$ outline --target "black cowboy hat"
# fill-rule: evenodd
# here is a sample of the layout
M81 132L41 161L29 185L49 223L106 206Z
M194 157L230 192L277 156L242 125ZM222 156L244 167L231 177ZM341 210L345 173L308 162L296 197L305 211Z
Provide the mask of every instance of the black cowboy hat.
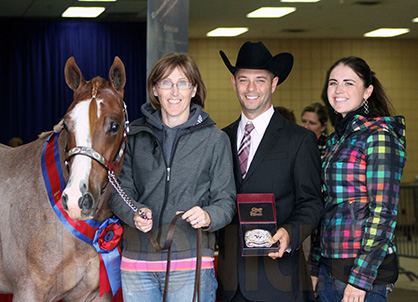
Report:
M255 42L255 43L247 41L242 46L239 51L235 67L232 66L225 53L221 50L219 52L225 64L233 75L239 68L251 69L264 69L269 71L279 78L277 85L281 84L288 76L293 66L293 55L289 53L281 53L273 57L266 47L262 42Z

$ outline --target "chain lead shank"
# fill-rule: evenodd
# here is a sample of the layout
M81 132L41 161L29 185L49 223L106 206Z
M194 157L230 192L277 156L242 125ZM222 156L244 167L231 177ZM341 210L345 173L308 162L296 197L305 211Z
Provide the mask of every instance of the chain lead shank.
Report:
M130 198L124 191L121 187L116 178L113 171L108 170L108 177L109 181L115 189L122 199L133 211L139 215L144 219L148 220L148 219L145 212L144 212L136 206L134 204Z

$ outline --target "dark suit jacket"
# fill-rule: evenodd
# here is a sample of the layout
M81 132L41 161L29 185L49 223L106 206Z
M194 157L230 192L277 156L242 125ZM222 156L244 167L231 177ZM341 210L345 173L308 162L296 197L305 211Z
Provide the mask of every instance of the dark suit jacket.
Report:
M246 177L243 182L239 168L237 152L237 131L240 119L223 129L229 135L234 159L234 170L237 193L274 193L277 215L277 228L284 227L290 235L290 241L291 253L287 253L280 259L273 260L269 257L241 257L238 229L239 223L237 217L218 234L219 253L218 264L218 301L229 301L235 293L239 284L242 293L248 300L261 301L308 301L313 300L312 286L303 253L300 247L303 241L316 227L322 214L323 206L320 185L320 158L316 138L313 132L299 126L283 118L279 113L275 111L250 166Z

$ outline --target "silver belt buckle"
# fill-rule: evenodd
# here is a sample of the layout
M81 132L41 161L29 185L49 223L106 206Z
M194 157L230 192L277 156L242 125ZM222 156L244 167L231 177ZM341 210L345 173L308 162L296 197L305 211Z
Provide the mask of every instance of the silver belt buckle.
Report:
M273 245L269 242L272 240L272 236L270 232L266 230L260 229L252 229L254 230L250 230L245 233L245 243L248 248L263 248L270 247Z

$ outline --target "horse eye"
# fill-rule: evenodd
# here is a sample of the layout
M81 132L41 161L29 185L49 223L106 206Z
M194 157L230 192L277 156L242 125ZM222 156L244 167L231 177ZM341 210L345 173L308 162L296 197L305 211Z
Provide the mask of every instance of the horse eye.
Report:
M113 133L117 133L119 129L120 125L116 123L111 123L109 131Z

